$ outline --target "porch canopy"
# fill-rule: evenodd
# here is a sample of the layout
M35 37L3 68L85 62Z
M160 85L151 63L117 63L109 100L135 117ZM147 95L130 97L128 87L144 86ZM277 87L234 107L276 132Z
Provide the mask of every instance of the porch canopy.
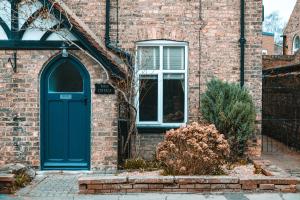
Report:
M111 77L115 79L125 79L125 74L122 69L124 64L120 58L115 54L107 49L98 36L93 33L88 26L77 17L61 0L0 0L0 50L43 50L60 49L64 44L70 49L75 49L82 48L102 64L104 68L108 71Z

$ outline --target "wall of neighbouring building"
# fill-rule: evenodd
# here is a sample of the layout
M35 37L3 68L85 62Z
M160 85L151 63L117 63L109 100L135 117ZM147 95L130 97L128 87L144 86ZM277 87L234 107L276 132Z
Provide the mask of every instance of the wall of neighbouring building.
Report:
M274 55L275 51L274 50L274 35L264 35L263 33L262 40L262 48L263 52L264 50L268 53L265 55Z
M274 44L274 55L283 55L283 49L282 45L276 44Z
M288 55L292 55L293 53L293 42L294 38L296 35L300 36L300 23L299 25L300 17L300 1L298 0L297 1L293 11L291 15L288 23L284 31L284 35L286 36L287 52Z
M292 55L264 55L262 58L262 62L263 70L268 69L281 67L283 66L296 64L300 63L300 53L299 51Z
M40 50L30 51L17 51L18 60L17 61L17 73L14 73L11 67L8 63L8 58L12 55L13 51L1 51L0 52L0 119L0 151L2 155L0 158L0 165L11 163L26 163L39 169L40 163L40 75L45 65L58 51L44 51ZM91 165L92 169L105 170L114 170L117 166L117 134L118 100L117 95L105 95L98 96L94 94L94 87L95 83L103 82L106 78L106 75L99 65L82 53L77 51L71 52L80 60L87 69L91 78L92 109L91 134Z

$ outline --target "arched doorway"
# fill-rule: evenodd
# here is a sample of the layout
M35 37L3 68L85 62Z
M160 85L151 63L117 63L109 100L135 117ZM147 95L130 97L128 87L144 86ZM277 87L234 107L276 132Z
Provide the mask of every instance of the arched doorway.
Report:
M65 58L60 55L53 59L45 68L41 76L41 169L46 170L63 170L90 169L90 120L91 108L90 79L89 74L85 68L75 57L71 56Z

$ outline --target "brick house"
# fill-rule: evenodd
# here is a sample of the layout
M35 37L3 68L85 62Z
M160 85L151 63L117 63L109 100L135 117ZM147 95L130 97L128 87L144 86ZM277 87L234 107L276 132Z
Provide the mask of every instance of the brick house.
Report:
M265 55L274 55L275 51L275 50L274 34L273 33L265 32L263 32L262 35L262 54Z
M299 23L300 17L299 11L300 13L300 1L298 0L297 0L293 11L285 28L283 33L284 37L285 48L284 51L287 55L293 55L300 47L300 27Z
M241 83L251 92L257 108L257 131L249 143L249 151L256 155L260 155L261 93L261 62L262 42L261 38L262 12L262 0L254 0L212 1L208 0L196 1L125 0L94 0L84 1L70 0L52 4L54 0L1 0L0 5L0 128L0 165L13 162L25 163L43 170L56 169L74 169L115 170L117 166L120 139L118 122L121 97L118 86L126 77L127 67L126 58L133 57L138 87L142 86L135 97L138 111L137 121L138 135L134 145L138 155L149 159L155 151L155 147L163 138L166 130L200 119L200 98L206 87L206 82L214 76L227 81ZM52 17L43 18L43 11L50 13Z

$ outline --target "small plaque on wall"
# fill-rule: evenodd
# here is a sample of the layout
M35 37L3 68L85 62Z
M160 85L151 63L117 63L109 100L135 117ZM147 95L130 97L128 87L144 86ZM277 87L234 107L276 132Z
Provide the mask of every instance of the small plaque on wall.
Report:
M115 89L109 84L99 83L101 84L95 84L95 94L115 94Z

